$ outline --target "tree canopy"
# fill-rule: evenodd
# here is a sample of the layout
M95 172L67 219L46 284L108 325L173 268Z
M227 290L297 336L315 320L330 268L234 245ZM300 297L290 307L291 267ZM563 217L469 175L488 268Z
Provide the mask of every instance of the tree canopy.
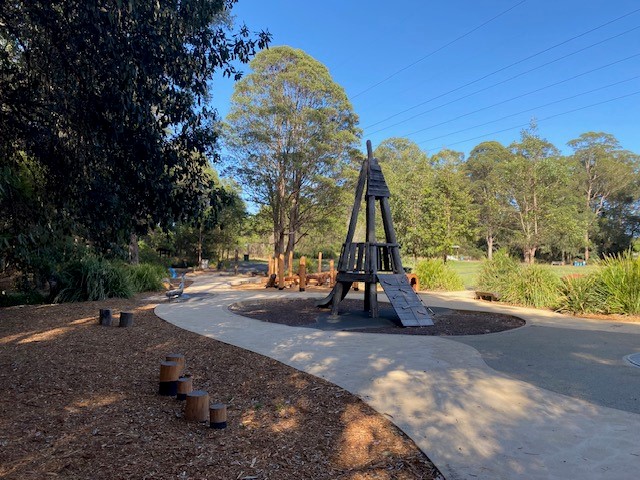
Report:
M232 32L226 20L235 0L194 0L150 2L140 0L96 2L75 0L21 0L5 3L0 11L0 124L3 132L0 145L5 190L16 200L28 181L37 181L38 210L44 213L43 229L62 228L56 235L72 233L106 249L127 241L131 232L145 233L151 225L168 224L197 210L207 186L204 168L214 156L217 137L215 112L206 106L210 95L210 79L216 70L237 78L236 62L246 62L269 41L269 33L261 32L255 36L244 26ZM4 247L10 254L24 234L20 225L21 210L32 210L27 201L19 208L3 204L2 213L12 228Z
M244 187L252 202L268 207L271 212L276 255L291 250L309 228L333 214L339 202L343 169L359 154L354 150L358 137L357 118L343 89L333 81L326 67L301 50L281 46L260 52L250 64L253 71L236 84L230 111L226 119L226 139L234 160L230 170Z

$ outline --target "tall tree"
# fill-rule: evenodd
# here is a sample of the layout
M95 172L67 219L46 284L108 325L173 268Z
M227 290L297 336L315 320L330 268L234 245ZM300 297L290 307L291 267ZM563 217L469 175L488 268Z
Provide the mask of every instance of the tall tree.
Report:
M275 255L292 251L298 240L307 233L307 228L335 213L343 170L349 163L358 139L357 118L343 89L333 81L326 67L301 50L281 46L260 52L250 64L253 71L236 84L229 113L226 120L227 143L233 153L234 161L230 169L243 186L253 202L269 207L272 217Z
M236 0L196 0L153 2L139 0L88 2L81 0L18 0L3 3L0 13L0 122L3 132L0 142L0 157L15 171L22 151L42 173L43 187L55 211L73 224L74 233L106 248L118 243L128 243L130 233L145 232L149 225L176 220L196 208L205 185L202 171L216 144L215 113L204 106L210 94L209 83L214 71L221 70L230 76L237 76L234 61L247 62L257 49L266 46L270 35L263 32L254 39L245 26L232 33L222 20Z
M454 252L454 246L470 241L474 237L477 224L477 213L471 193L471 184L463 170L464 153L445 149L430 158L430 163L435 166L431 183L424 186L422 194L423 221L427 244L426 253L432 256L441 256L445 262L448 255Z
M479 228L482 233L487 250L487 258L492 259L493 251L501 233L507 231L509 218L508 211L512 209L502 192L502 179L499 173L500 166L510 160L511 152L499 142L493 141L487 141L478 145L471 151L464 168L471 182L471 191L474 203L477 207Z
M632 157L622 150L617 139L611 134L600 132L586 132L576 139L569 141L568 145L574 150L575 171L583 197L583 203L587 221L584 227L583 235L584 241L584 257L587 262L590 255L591 237L595 232L598 224L598 220L603 214L609 202L615 198L619 198L634 185L635 178Z
M514 219L520 227L515 241L522 249L525 263L534 263L537 250L547 241L550 227L550 214L561 201L558 195L567 181L568 171L565 164L558 161L560 153L556 147L546 140L538 136L535 126L522 132L520 141L511 144L512 158L501 166L500 173L503 179L502 185L504 193L513 207Z
M391 193L389 201L395 228L399 243L405 251L416 259L420 255L424 254L428 241L425 227L422 197L424 186L431 184L433 177L433 169L429 161L428 155L419 148L413 141L403 138L389 138L381 143L376 149L374 154L379 161L382 168Z

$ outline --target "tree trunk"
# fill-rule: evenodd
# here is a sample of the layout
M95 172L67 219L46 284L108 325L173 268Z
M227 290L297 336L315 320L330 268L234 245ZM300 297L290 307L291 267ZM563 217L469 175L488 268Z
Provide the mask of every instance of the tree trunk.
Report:
M535 255L537 248L536 246L532 246L530 247L525 247L524 250L524 259L525 263L530 264L536 263L535 262Z
M492 235L488 235L486 238L487 244L487 258L488 260L492 260L494 239Z
M203 234L203 230L202 226L200 226L198 236L197 252L198 254L198 268L200 268L202 264L202 254Z
M587 262L588 264L589 258L589 242L590 238L588 228L585 233L585 243L584 258L585 262Z
M139 264L139 251L137 235L133 232L130 236L129 255L131 265L135 265Z

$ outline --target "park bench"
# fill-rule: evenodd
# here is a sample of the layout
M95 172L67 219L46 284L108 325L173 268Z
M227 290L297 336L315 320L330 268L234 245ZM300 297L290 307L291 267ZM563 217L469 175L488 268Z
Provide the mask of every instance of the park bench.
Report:
M488 301L499 301L500 297L498 294L491 292L479 291L475 291L475 298L478 299Z

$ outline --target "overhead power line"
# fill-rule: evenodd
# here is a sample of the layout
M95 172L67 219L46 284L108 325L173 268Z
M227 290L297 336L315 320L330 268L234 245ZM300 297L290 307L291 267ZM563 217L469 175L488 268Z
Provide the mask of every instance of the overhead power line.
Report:
M534 107L501 117L497 119L486 122L445 134L421 141L415 143L422 144L471 130L494 123L525 113L556 104L582 96L602 90L638 79L640 75L636 75L636 76L600 87L583 92L567 97ZM402 136L406 138L418 132L415 132Z
M640 90L631 93L603 101L555 114L541 119L535 119L539 123L548 120L593 107L609 103L640 94ZM448 146L453 146L494 135L521 128L527 127L530 123L526 123L510 127L492 132L474 137L448 144ZM424 143L426 142L419 142Z
M410 136L436 127L441 126L464 117L513 101L568 82L578 78L623 62L640 56L640 52L635 54L593 69L577 74L567 78L544 86L515 96L510 98L472 111L433 125L411 132L406 136ZM370 133L372 135L385 129L383 129ZM448 104L443 104L435 108L439 108Z
M640 28L640 26L637 26L624 32L600 41L578 50L552 60L510 77L501 81L449 101L432 108L411 116L403 120L377 130L373 132L368 132L369 136L388 129L408 122L416 118L485 91L508 82L522 76L549 65L608 41L631 32ZM527 95L533 93L561 84L587 74L612 66L638 56L637 54L622 59L571 77L565 80L559 81L505 101L494 104L498 105ZM418 105L420 106L430 102L430 100Z
M505 10L467 32L461 35L442 46L404 67L391 74L383 79L352 96L351 99L354 99L366 93L419 63L464 38L509 12L528 0L523 0L518 3Z
M572 37L505 66L455 88L412 106L408 108L369 125L364 127L365 130L374 126L378 125L421 106L467 87L508 69L519 64L543 54L568 43L620 20L640 11L640 8L625 14ZM624 32L592 44L589 46L555 60L557 61L595 46L635 30L640 27L636 27ZM535 68L541 68L553 62L549 62ZM503 83L510 80L506 80L500 83ZM535 70L533 69L524 73ZM511 78L522 75L520 74Z

